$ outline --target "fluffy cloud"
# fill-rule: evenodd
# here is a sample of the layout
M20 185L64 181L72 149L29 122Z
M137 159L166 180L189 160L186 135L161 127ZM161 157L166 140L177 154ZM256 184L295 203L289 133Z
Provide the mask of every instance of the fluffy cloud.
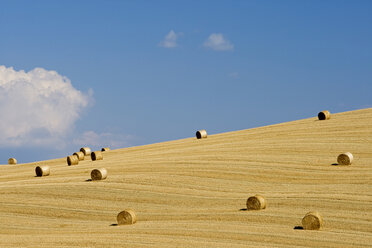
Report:
M218 51L231 51L234 49L234 45L231 42L224 38L224 36L220 33L212 33L204 43L203 46Z
M57 143L64 139L65 135L70 133L79 115L92 99L91 94L84 94L74 88L68 78L59 74L55 71L49 71L42 68L36 68L28 72L15 70L11 67L0 66L0 147L40 145L54 145L56 149L64 144Z
M172 30L165 36L164 40L159 43L159 47L160 46L167 48L173 48L178 46L177 41L177 39L183 34L181 33L176 33Z

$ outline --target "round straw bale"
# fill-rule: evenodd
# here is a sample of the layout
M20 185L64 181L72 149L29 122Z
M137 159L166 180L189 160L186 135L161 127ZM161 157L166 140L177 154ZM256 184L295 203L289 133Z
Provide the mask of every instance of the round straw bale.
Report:
M75 155L78 159L80 161L84 160L85 156L83 152L76 152L72 154Z
M338 164L343 165L351 165L351 164L353 160L353 155L349 152L345 152L347 153L340 154L337 159Z
M133 224L137 222L137 218L135 212L133 210L129 209L128 209L121 212L117 215L117 219L118 225L128 225Z
M93 181L96 180L103 180L107 178L107 170L105 168L101 168L99 169L95 169L91 171L91 178Z
M264 197L260 195L256 195L248 198L246 203L248 211L249 210L256 210L265 209L267 204L266 205L266 201Z
M330 119L331 115L330 117L330 112L326 110L319 112L318 115L318 119L321 120L326 120Z
M17 164L17 160L14 158L9 158L8 160L8 164Z
M196 133L196 135L197 139L207 138L207 134L206 130L202 129L204 130L198 130Z
M105 147L101 149L102 152L107 151L111 150L110 149L109 147Z
M96 151L91 153L91 157L92 161L99 160L103 160L103 156L101 151Z
M84 153L85 156L87 156L91 155L91 149L88 147L83 147L79 150Z
M45 165L40 165L42 166L37 166L35 169L36 176L40 177L45 176L51 175L50 174L50 170L49 166Z
M317 212L309 212L303 217L302 221L302 225L305 230L318 230L322 227L323 223L323 219L319 213Z
M70 155L72 156L67 156L67 162L69 166L72 165L77 165L79 162L79 160L77 156L75 155Z

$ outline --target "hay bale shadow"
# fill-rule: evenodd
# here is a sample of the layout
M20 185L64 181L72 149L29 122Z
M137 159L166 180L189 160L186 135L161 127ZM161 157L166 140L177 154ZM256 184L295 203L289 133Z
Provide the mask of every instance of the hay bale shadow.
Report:
M109 225L111 226L118 226L118 224L114 223L114 224Z
M301 226L296 226L295 225L294 230L302 230L305 229Z
M85 180L85 182L91 182L92 180L93 179L89 179Z
M239 209L239 211L250 211L248 212L261 211L265 209L255 210L257 209L253 209L241 208L243 209Z
M334 166L338 166L340 164L336 163L333 163L330 165Z

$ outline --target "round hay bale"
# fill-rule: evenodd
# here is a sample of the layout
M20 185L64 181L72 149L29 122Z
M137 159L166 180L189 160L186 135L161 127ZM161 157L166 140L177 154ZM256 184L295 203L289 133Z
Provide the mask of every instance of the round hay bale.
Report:
M99 160L103 160L103 156L101 151L96 151L91 153L91 157L92 161Z
M8 164L15 164L13 165L17 164L17 160L14 158L9 158L8 160Z
M318 230L322 227L323 223L323 219L319 213L317 212L309 212L303 217L302 221L302 225L304 230Z
M67 156L67 162L69 166L73 165L77 165L79 162L79 160L77 156L75 155L70 155L72 156Z
M331 116L329 111L325 110L318 113L318 119L321 120L326 120L330 119Z
M80 161L84 160L85 156L83 152L76 152L72 154L75 155L78 159Z
M101 149L102 152L109 151L111 149L109 147L105 147Z
M84 153L85 156L87 156L91 155L91 149L88 147L83 147L79 150Z
M206 130L202 129L204 130L198 130L196 133L196 135L197 139L207 138L207 134Z
M353 155L349 152L345 152L347 153L343 153L338 156L337 160L338 164L343 165L351 165L351 164L353 160Z
M117 215L117 219L118 225L128 225L133 224L137 222L137 218L135 212L133 210L129 209L128 209L121 212Z
M99 169L95 169L91 171L91 178L93 181L98 180L103 180L107 178L107 170L105 168L101 168Z
M42 166L37 166L35 169L36 176L39 177L46 176L50 175L50 167L46 165L40 165Z
M248 211L249 210L256 210L265 209L267 205L266 201L264 197L260 195L256 195L248 198L246 203Z

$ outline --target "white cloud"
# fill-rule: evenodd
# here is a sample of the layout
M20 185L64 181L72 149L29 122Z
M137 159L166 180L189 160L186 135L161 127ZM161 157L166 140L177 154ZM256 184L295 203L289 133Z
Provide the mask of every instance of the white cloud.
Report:
M159 43L159 46L167 48L174 48L178 46L177 41L177 40L181 35L182 37L182 33L176 33L172 30L170 30L170 32L165 36L164 40Z
M220 33L212 33L204 43L203 46L218 51L230 51L234 50L234 46L229 40L225 39L223 35Z
M105 147L109 147L113 149L118 148L122 148L130 145L130 141L135 139L135 137L131 135L114 134L109 132L101 133L97 133L93 131L86 131L80 136L74 139L73 140L73 144L81 146L86 146L100 148Z
M233 73L229 73L229 75L231 78L238 79L239 77L239 76L238 72L231 72Z
M11 67L0 66L0 147L34 146L35 145L39 146L52 145L58 150L64 145L61 141L65 140L65 136L71 132L75 123L83 109L87 107L92 100L92 92L84 94L74 88L68 78L59 74L55 71L49 71L42 68L36 68L28 72L15 70Z

